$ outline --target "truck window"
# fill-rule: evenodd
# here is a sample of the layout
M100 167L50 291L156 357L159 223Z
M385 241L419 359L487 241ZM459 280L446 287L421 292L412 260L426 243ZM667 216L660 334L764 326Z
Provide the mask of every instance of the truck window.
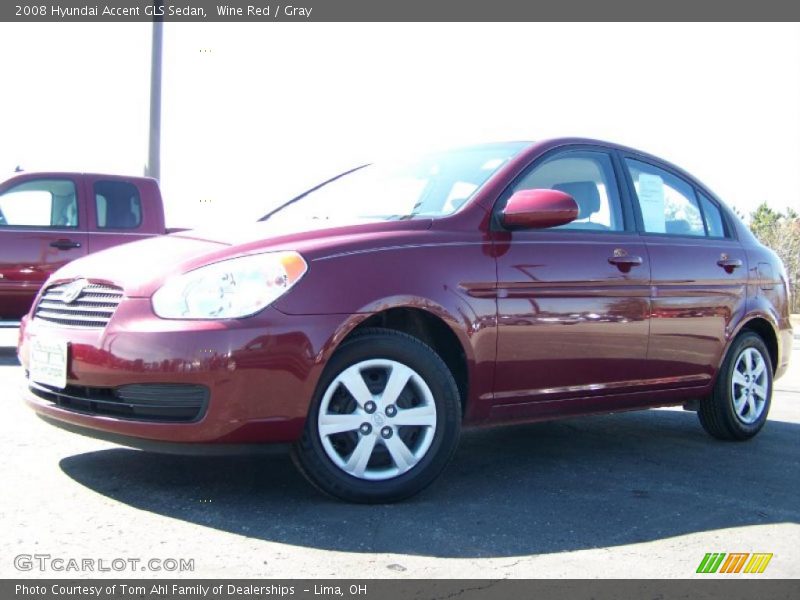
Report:
M138 189L134 184L122 181L97 181L94 185L94 191L96 202L96 209L97 227L101 229L134 229L140 227L142 220L142 214L141 201Z
M75 183L69 180L45 179L27 181L10 188L0 196L0 226L7 227L74 228L78 226L78 210Z

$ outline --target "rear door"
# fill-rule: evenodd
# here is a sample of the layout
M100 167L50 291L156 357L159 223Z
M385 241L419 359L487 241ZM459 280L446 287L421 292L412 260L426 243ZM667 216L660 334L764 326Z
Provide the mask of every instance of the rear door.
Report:
M79 201L81 178L59 175L16 178L0 188L0 320L19 319L27 312L36 293L51 273L68 262L85 255L87 251L87 236L85 230L86 215Z
M495 236L498 276L498 348L495 384L495 413L513 417L529 411L547 411L542 403L552 402L553 410L558 410L556 401L569 397L591 397L627 391L641 385L645 373L649 327L650 265L645 245L636 231L630 206L622 201L612 154L598 148L559 151L535 162L502 195L495 210L497 215L513 192L523 189L558 189L573 196L581 209L577 221L564 226L538 230L497 231Z
M663 386L684 387L707 384L711 380L722 357L728 334L744 312L746 301L747 265L746 255L716 202L680 173L649 158L630 155L622 158L634 203L637 220L651 260L652 288L651 340L648 355L651 373Z

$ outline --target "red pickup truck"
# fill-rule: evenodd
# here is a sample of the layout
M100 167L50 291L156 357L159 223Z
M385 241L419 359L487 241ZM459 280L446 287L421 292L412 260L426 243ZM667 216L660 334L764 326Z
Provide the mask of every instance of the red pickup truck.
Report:
M0 184L0 320L18 320L28 311L36 294L51 273L68 262L85 255L127 242L175 231L166 229L162 199L157 181L150 178L63 172L25 172Z

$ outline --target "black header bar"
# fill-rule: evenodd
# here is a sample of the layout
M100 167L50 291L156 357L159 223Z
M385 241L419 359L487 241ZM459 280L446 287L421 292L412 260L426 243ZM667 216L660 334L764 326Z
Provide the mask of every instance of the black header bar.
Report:
M646 21L691 21L708 22L731 21L800 21L800 3L787 0L762 0L758 2L723 2L708 0L540 0L280 0L110 0L103 2L88 0L4 0L0 5L0 22L145 22L157 19L167 22L459 22Z

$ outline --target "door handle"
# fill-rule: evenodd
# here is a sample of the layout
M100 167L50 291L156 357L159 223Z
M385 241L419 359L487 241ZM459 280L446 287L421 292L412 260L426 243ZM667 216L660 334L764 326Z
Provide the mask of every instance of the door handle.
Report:
M72 240L66 239L60 239L50 243L49 245L60 250L66 250L73 249L81 247L81 243Z
M620 271L627 272L634 266L639 266L643 263L643 259L639 256L633 255L629 255L623 250L617 248L614 252L614 256L608 258L608 262L613 265L617 266Z
M727 273L731 273L737 268L741 267L743 264L740 259L731 259L724 255L717 261L717 265L723 268Z

